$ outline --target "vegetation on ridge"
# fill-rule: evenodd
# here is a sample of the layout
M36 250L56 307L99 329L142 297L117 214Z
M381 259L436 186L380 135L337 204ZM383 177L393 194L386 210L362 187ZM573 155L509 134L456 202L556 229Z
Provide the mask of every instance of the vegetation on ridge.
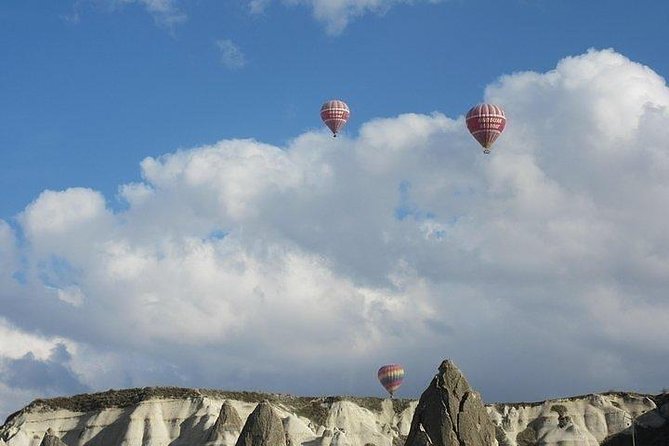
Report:
M266 400L273 404L280 405L293 411L298 415L309 419L320 426L326 422L329 406L338 401L350 401L373 412L381 412L383 399L375 397L355 397L341 396L319 397L298 397L284 394L266 393L246 391L228 391L212 389L197 389L174 387L145 387L119 390L111 389L103 392L45 399L37 399L32 402L24 409L10 416L7 421L24 411L33 409L42 410L67 410L73 412L91 412L109 408L124 408L133 406L150 399L186 399L206 397L216 399L228 399L253 403L258 403ZM408 399L392 399L394 412L399 413L409 407L412 400Z

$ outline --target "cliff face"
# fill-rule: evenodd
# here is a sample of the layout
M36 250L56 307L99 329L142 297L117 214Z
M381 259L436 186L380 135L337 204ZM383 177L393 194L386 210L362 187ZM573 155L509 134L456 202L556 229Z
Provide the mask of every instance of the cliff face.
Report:
M298 398L285 395L207 391L184 389L131 389L124 391L49 400L37 400L21 411L11 416L0 430L0 445L5 442L7 446L39 446L50 427L54 435L69 446L234 446L242 437L236 417L244 424L262 400L267 400L274 414L280 419L286 442L289 446L363 446L369 443L375 446L395 446L397 439L407 435L416 403L405 400L384 400L377 398Z
M287 446L403 446L408 436L418 401L365 398L300 398L283 395L179 389L131 389L122 391L36 401L11 417L0 429L0 446L40 446L44 439L54 442L56 438L69 446L234 446L241 437L241 430L260 402L266 399L281 422ZM638 439L648 439L648 446L669 446L669 401L652 396L629 393L612 393L569 398L536 403L503 404L487 405L486 410L500 446L593 446L597 445L618 446L631 444L630 416L636 418L637 445L647 445ZM425 435L424 429L418 428L412 444L424 446L438 444ZM466 406L457 404L456 413ZM50 427L52 435L45 435Z
M657 409L646 412L636 418L633 430L630 428L610 436L604 441L603 446L626 446L631 443L630 438L633 433L636 444L646 446L665 446L669 445L669 392L653 398Z
M500 446L598 446L610 436L626 431L631 425L631 420L645 413L654 412L656 405L651 396L631 393L612 393L603 395L597 394L547 401L540 403L498 404L487 406L488 414L497 427L497 436ZM665 444L669 445L668 437ZM631 438L627 437L630 445Z

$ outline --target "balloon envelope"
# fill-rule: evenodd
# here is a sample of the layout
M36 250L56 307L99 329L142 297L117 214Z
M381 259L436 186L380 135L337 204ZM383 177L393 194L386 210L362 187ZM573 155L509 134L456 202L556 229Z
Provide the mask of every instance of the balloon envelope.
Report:
M378 371L377 374L379 380L385 389L389 392L392 398L394 393L401 385L405 374L404 370L402 366L398 364L390 364L382 366Z
M472 135L481 145L486 153L490 153L490 148L503 131L506 125L506 118L503 110L498 106L491 104L478 104L467 112L466 121L468 129Z
M323 104L320 112L321 118L327 127L333 132L334 137L346 123L350 115L350 110L347 104L340 100L330 100Z

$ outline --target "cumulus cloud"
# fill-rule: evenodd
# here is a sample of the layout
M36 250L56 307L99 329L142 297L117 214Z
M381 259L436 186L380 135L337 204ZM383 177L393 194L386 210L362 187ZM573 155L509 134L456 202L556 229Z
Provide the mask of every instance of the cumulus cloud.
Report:
M38 360L32 352L28 352L22 358L6 361L3 367L3 378L4 384L11 388L23 390L27 389L40 391L43 395L48 396L74 392L84 392L87 388L81 384L77 378L66 364L71 359L66 347L62 344L58 344L53 350L49 358L45 360Z
M239 47L232 41L228 39L217 40L216 44L221 53L221 63L229 69L240 69L246 65L246 57Z
M414 0L283 0L283 3L293 6L298 5L303 5L308 7L312 10L314 18L323 23L328 33L334 35L340 34L352 20L369 13L383 14L393 6L399 4L413 4ZM249 7L250 11L255 14L263 13L270 4L270 0L249 0ZM437 3L442 0L426 0L430 3Z
M4 282L11 282L12 275L15 273L18 268L18 249L15 231L12 228L8 223L3 220L0 220L0 280Z
M9 413L16 410L30 400L39 396L53 396L71 394L87 390L73 371L70 366L71 355L70 350L76 351L77 346L69 340L58 337L47 337L31 334L17 328L4 319L0 317L0 396L0 418L4 418Z
M669 343L663 325L669 315L666 288L669 283L669 236L665 229L669 181L666 142L669 137L669 89L661 76L610 49L567 58L547 73L524 72L502 77L485 91L485 99L504 105L510 123L490 156L483 156L458 116L406 114L362 123L359 134L333 139L324 131L302 133L282 148L251 140L231 140L145 159L141 164L143 182L119 186L119 197L128 203L124 210L113 212L98 192L81 188L43 192L19 217L16 229L0 221L0 266L0 300L5 316L24 333L40 333L40 341L14 350L0 337L0 354L34 367L42 376L55 343L67 341L67 368L52 367L67 383L67 370L88 388L157 384L170 384L315 393L375 393L374 371L380 362L401 361L408 367L404 394L417 396L443 356L455 359L488 400L536 399L619 387L652 392L661 389Z

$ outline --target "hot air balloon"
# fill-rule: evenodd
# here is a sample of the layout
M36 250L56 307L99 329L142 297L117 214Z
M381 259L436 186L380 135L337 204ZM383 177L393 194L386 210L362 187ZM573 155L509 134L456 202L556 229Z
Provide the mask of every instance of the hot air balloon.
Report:
M467 127L471 134L482 146L486 154L490 153L490 149L495 141L504 130L506 123L506 118L504 112L499 106L483 103L475 106L467 112L466 121Z
M395 391L401 386L405 373L403 367L398 364L383 365L378 371L377 374L379 380L383 386L389 393L392 398Z
M350 111L348 105L344 102L340 100L331 100L324 103L321 108L320 114L321 118L325 124L333 133L333 137L337 137L337 134L346 123L350 115Z

